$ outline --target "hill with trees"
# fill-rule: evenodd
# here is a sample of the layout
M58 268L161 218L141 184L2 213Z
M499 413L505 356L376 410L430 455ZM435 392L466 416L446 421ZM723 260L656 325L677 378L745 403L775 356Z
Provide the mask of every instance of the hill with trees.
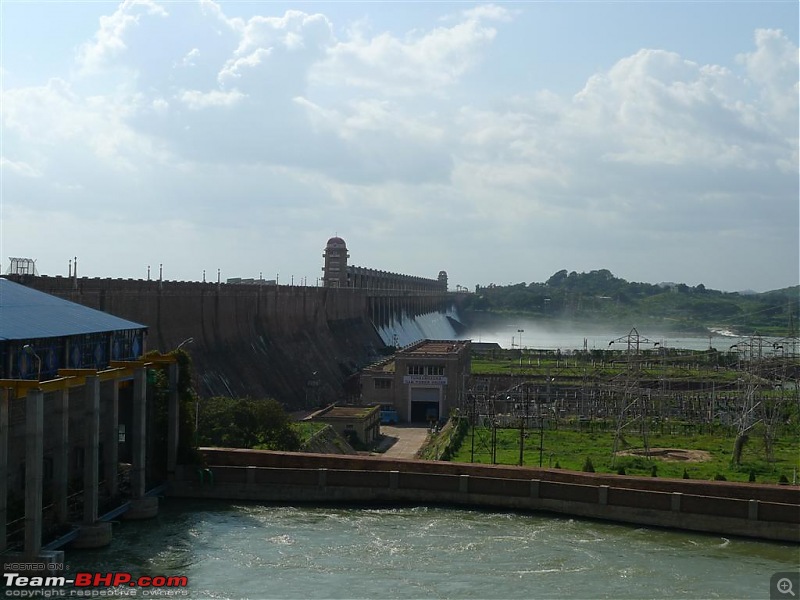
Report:
M706 331L710 329L726 330L742 335L761 334L779 336L789 335L790 328L796 326L800 309L800 286L760 293L724 292L706 288L703 284L691 287L681 283L651 283L630 282L615 276L608 269L581 272L560 270L543 283L521 283L504 286L493 285L479 286L465 300L464 308L468 311L510 312L550 319L565 319L609 324L635 322L666 326L675 331Z

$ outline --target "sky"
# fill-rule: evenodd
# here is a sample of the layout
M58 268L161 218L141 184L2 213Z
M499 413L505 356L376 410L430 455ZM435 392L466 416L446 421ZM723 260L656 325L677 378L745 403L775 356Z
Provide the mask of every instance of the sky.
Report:
M4 273L11 257L35 258L39 274L66 276L76 256L79 276L137 278L155 277L191 281L257 277L317 285L327 238L345 238L353 265L433 278L446 269L451 287L546 281L554 272L605 269L629 281L683 283L728 291L777 289L800 283L800 192L798 186L798 2L741 2L242 2L129 0L122 2L45 2L0 0L0 254Z

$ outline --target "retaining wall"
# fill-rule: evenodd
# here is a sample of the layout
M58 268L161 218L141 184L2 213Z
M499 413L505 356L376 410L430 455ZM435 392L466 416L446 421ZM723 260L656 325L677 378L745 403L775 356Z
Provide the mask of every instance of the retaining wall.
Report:
M284 502L404 503L423 504L427 503L541 511L630 523L800 543L800 489L795 487L645 478L591 474L563 470L374 458L365 456L349 457L244 450L204 449L208 467L205 471L189 466L181 466L167 493L171 496Z

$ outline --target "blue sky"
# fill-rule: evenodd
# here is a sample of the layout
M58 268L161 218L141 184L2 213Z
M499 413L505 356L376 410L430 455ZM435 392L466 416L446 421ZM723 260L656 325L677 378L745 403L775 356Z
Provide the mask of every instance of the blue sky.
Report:
M353 264L431 277L446 269L452 286L544 280L560 269L583 271L605 268L630 281L675 281L727 290L768 290L799 283L798 192L798 3L791 2L526 2L506 3L246 2L3 2L1 42L0 257L34 257L42 274L66 274L70 257L78 256L81 276L142 277L162 263L166 279L208 279L259 276L317 283L325 240L336 233L347 241Z

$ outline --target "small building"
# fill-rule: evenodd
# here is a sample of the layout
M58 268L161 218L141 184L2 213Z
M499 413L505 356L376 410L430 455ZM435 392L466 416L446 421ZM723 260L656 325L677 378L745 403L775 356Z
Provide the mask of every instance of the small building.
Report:
M376 405L370 406L331 405L308 416L305 420L323 423L331 425L335 431L350 441L353 436L361 443L365 445L372 444L380 434L380 407Z
M447 419L452 409L462 406L465 391L471 371L470 341L434 340L423 340L400 350L392 357L370 366L361 372L362 403L394 407L401 422L429 422Z

